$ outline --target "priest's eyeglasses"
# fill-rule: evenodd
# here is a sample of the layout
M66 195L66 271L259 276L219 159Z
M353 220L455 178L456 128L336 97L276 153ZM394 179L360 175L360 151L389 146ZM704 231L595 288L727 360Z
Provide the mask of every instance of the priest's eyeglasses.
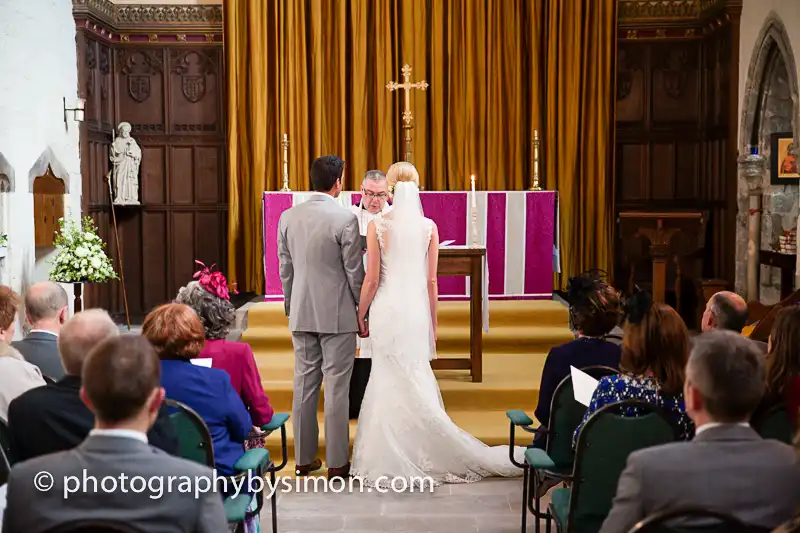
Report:
M382 192L380 193L374 193L370 191L363 191L363 195L369 200L375 199L382 200L386 199L387 198L387 194Z

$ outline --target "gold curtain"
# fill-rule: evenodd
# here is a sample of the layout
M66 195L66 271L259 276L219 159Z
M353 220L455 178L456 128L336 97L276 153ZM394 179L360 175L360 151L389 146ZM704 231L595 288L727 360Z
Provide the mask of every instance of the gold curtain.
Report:
M320 155L337 154L346 161L344 190L356 190L365 171L376 168L384 170L403 157L402 94L386 90L388 81L402 81L401 68L406 63L412 66L412 81L426 80L430 86L426 92L414 90L411 98L414 120L412 156L426 190L466 190L473 172L480 190L523 190L530 185L532 135L537 128L542 139L541 164L543 186L560 191L562 264L565 276L590 267L608 268L611 247L610 220L594 214L608 209L614 194L606 184L610 175L613 67L615 51L616 0L225 0L224 9L228 99L229 157L229 276L241 290L263 291L261 192L283 187L281 138L285 132L289 139L289 186L294 190L309 190L308 167Z
M614 250L614 199L613 180L616 85L617 0L548 0L541 3L541 18L536 17L538 31L542 33L539 52L534 54L540 63L543 93L541 114L544 118L544 163L547 189L557 189L560 208L560 234L562 274L555 284L565 290L568 278L590 268L600 268L612 275Z

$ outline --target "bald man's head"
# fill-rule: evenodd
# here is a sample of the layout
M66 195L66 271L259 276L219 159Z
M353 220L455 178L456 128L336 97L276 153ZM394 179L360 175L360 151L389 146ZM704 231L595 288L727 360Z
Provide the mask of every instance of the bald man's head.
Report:
M748 313L747 304L738 294L728 291L723 291L715 294L708 301L702 320L701 326L703 331L720 330L730 330L741 334L746 324Z
M81 376L84 361L90 352L97 344L111 336L119 335L119 328L105 311L98 309L90 309L76 314L64 325L59 336L58 343L61 360L68 375Z
M61 285L50 281L33 284L25 293L25 311L29 321L34 329L45 329L58 331L68 317L68 295Z

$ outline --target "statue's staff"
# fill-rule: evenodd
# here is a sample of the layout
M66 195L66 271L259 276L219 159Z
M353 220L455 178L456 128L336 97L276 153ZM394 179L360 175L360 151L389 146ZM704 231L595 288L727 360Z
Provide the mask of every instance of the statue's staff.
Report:
M123 256L121 250L116 218L114 204L114 199L112 187L112 176L113 170L109 170L106 176L106 180L108 183L109 196L117 250L119 264L120 278L122 286L123 297L127 326L129 332L131 329L131 325L124 276ZM116 138L115 131L112 127L112 148Z

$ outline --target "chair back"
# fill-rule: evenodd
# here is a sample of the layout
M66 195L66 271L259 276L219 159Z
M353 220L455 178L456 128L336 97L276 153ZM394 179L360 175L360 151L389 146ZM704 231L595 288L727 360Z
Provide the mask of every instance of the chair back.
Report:
M0 447L9 465L12 461L11 452L11 439L10 430L7 422L4 418L0 417Z
M559 468L570 468L575 458L572 445L575 430L582 421L586 411L586 407L575 400L574 391L571 375L567 375L558 385L555 390L551 401L550 416L548 423L548 433L546 447L547 454ZM619 372L611 367L599 366L584 367L580 370L597 379L609 375L617 374Z
M590 416L578 437L569 509L567 531L592 532L598 531L611 509L616 492L619 478L626 465L628 457L634 451L679 440L680 430L677 423L671 415L658 406L637 400L627 400L605 406ZM634 408L639 415L633 416L628 414Z
M169 411L169 416L175 430L178 442L179 455L183 458L214 468L215 463L212 438L209 429L199 414L188 406L175 400L167 399L166 403Z
M10 463L4 451L0 450L0 487L7 483L10 472Z
M748 533L767 532L767 529L748 526L734 516L713 510L696 507L677 507L651 514L631 528L627 533Z
M755 418L751 421L751 425L756 432L764 439L772 439L792 445L793 441L793 426L784 403L773 406L762 415Z
M125 522L121 522L109 520L83 520L68 522L47 530L46 533L144 533L143 531L132 526Z

